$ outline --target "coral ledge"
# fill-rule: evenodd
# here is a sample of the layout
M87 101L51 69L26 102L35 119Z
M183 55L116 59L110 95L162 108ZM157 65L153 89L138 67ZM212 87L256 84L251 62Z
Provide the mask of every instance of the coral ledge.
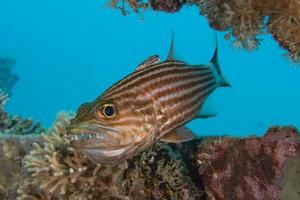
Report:
M226 32L225 39L230 39L235 47L250 50L256 49L259 45L261 40L258 36L268 33L272 34L273 38L279 43L282 48L286 49L291 60L300 63L300 0L267 0L263 1L255 0L174 0L150 0L146 1L138 0L109 0L112 7L120 9L124 15L129 13L128 8L130 8L136 13L147 8L157 11L162 11L172 13L179 11L184 5L197 6L201 15L205 16L213 29Z
M157 200L161 199L182 200L276 200L293 200L300 199L300 135L294 127L273 127L262 137L237 138L227 137L207 137L178 145L158 143L131 159L113 167L108 167L96 164L87 159L81 152L69 146L69 142L65 136L67 126L73 115L65 112L59 113L57 119L52 128L44 133L43 129L23 127L23 123L17 123L12 126L7 126L5 122L15 117L9 116L3 109L7 96L3 92L0 96L0 115L1 119L0 154L0 199L7 200L91 200L95 199L112 200L146 200L150 199Z

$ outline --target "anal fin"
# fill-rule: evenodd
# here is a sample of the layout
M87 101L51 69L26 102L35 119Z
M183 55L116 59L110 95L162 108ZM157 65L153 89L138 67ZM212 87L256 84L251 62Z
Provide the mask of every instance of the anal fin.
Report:
M160 141L170 143L177 143L177 144L188 141L194 139L194 137L192 131L187 128L183 126L178 128L174 130L173 130L165 135L160 139Z

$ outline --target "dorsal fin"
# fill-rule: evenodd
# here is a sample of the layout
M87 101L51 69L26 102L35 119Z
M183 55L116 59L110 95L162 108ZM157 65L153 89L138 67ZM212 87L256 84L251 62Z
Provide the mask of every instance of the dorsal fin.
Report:
M140 64L138 66L136 69L136 71L144 69L158 62L159 62L159 57L158 55L155 55L151 56L145 60Z
M171 42L170 47L167 58L168 61L173 60L174 60L174 30L172 33L172 38Z

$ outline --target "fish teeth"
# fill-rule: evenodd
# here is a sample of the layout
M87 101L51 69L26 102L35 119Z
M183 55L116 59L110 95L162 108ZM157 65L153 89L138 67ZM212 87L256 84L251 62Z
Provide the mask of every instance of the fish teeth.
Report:
M95 139L100 139L102 138L101 134L97 134L85 133L86 134L80 133L82 134L72 134L68 135L68 138L71 140L77 141L80 140Z
M78 138L79 140L78 135L69 135L69 139L72 140L78 140Z

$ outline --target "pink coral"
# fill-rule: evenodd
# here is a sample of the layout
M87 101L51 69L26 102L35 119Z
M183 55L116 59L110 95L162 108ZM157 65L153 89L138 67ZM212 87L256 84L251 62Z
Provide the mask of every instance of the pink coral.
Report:
M284 167L287 160L297 157L300 158L300 150L299 135L295 128L277 128L275 127L270 129L263 138L256 137L243 139L225 138L218 139L208 142L203 143L198 150L197 156L199 172L209 198L218 200L227 199L232 199L241 200L245 199L266 200L279 200L281 192L281 182L284 175Z

